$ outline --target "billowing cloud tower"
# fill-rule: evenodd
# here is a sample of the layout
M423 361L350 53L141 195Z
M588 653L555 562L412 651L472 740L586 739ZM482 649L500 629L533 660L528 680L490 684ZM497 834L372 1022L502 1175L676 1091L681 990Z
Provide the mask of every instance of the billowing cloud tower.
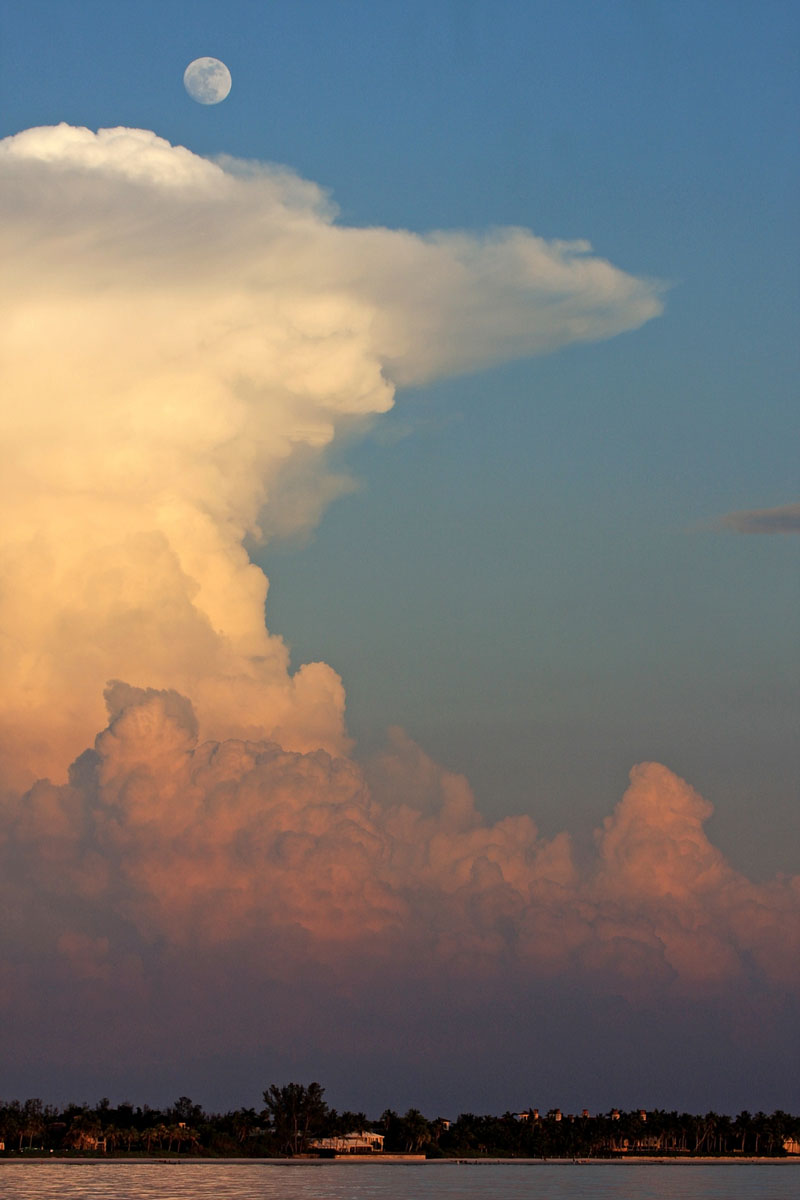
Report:
M265 625L266 577L247 555L248 541L309 527L346 483L327 467L326 452L337 437L354 437L392 405L396 387L635 328L661 311L658 288L593 256L585 243L546 242L521 229L501 230L488 237L345 228L322 191L285 170L232 161L209 162L144 130L28 129L0 143L2 430L6 454L2 478L0 758L3 772L2 883L9 920L0 979L4 1020L22 1059L134 1064L144 1044L188 1062L190 1044L233 1054L257 1042L277 1049L301 1030L310 1053L324 1053L326 1021L359 1018L363 1049L386 1048L386 1020L422 1053L441 1013L461 1005L461 1039L486 1026L486 1007L521 1022L528 1006L577 990L646 1007L700 995L726 1006L734 989L769 1007L797 984L800 896L797 879L756 885L735 872L702 832L711 806L665 768L645 763L598 837L594 861L578 864L568 835L543 839L529 815L484 823L464 779L439 767L397 730L380 758L366 766L351 758L342 682L324 662L290 670L287 648Z
M548 244L520 230L504 231L489 239L341 228L322 192L288 172L233 162L213 164L140 129L90 131L63 126L27 131L0 143L3 285L2 353L5 373L2 573L3 687L0 710L3 743L21 778L61 774L98 727L101 690L110 677L191 695L204 735L273 736L289 749L344 749L342 684L325 664L308 664L291 676L285 645L264 626L265 576L249 560L242 541L276 528L309 526L341 484L325 471L324 454L334 438L391 407L395 385L637 326L660 310L655 289L588 255L585 244Z

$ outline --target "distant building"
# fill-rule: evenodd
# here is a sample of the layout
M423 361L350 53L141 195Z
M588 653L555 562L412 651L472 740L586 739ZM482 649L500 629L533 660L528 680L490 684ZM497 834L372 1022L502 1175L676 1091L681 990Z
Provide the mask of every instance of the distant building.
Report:
M792 1155L800 1155L800 1140L789 1137L783 1140L783 1148L786 1153Z
M71 1148L83 1152L107 1152L107 1142L105 1137L101 1137L89 1131L81 1129L77 1129L70 1132L68 1136L68 1141Z
M338 1136L315 1139L309 1143L309 1149L315 1152L338 1155L383 1153L384 1135L367 1131L360 1131Z

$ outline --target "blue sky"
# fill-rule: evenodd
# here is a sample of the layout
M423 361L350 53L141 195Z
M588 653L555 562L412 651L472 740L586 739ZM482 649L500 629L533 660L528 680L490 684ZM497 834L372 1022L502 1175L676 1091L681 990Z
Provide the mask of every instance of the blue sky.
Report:
M379 746L387 724L400 723L437 759L467 774L487 815L529 811L547 831L588 829L610 810L636 760L663 760L714 802L713 835L735 863L759 876L794 867L800 847L796 786L797 567L795 538L722 533L713 523L726 512L783 505L797 499L797 111L798 14L789 3L350 3L32 3L0 8L0 134L48 123L143 126L203 154L227 153L288 164L331 191L344 223L472 230L520 224L545 237L584 238L618 266L668 283L665 315L632 334L399 394L395 409L362 441L337 451L358 487L331 507L307 542L269 547L260 559L271 577L270 628L288 638L296 663L322 657L344 676L350 728L365 753ZM213 109L192 103L180 83L186 62L205 53L225 59L234 77L230 98Z

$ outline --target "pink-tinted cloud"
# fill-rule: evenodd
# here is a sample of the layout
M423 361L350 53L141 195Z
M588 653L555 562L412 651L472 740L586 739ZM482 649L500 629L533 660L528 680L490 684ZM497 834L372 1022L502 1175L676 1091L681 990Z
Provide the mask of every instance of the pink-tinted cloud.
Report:
M712 1054L774 1054L768 1030L785 1045L794 1019L786 1001L800 986L800 881L794 877L757 885L736 872L703 833L712 806L666 767L651 763L634 768L628 790L596 835L595 857L579 866L567 833L544 839L527 815L487 824L477 811L466 779L439 767L398 729L367 770L350 757L285 750L272 741L199 741L192 705L178 694L116 683L108 689L109 724L73 765L66 785L42 782L4 807L2 862L5 948L0 964L0 1011L28 1073L41 1056L73 1078L136 1080L158 1080L165 1057L180 1074L197 1061L265 1063L263 1071L311 1071L343 1081L355 1069L363 1083L382 1061L397 1079L438 1068L440 1079L425 1094L450 1095L459 1078L467 1096L502 1059L502 1079L521 1078L526 1055L535 1055L531 1071L555 1081L577 1054L572 1073L586 1081L603 1061L605 1077L582 1095L607 1095L610 1080L642 1076L656 1027L664 1052L652 1078L686 1104L690 1080L670 1081L669 1063L699 1038L709 1051L708 1086L720 1087ZM506 1062L511 1045L522 1058Z
M293 1046L349 1064L362 1055L423 1064L467 1055L486 1066L557 1022L578 995L592 998L592 1025L585 1004L560 1052L578 1054L582 1029L658 1013L663 1005L731 1002L772 1014L798 985L800 890L797 878L757 885L738 874L704 835L710 805L663 766L643 764L597 837L593 861L579 864L568 833L543 838L529 815L484 822L465 778L441 768L399 730L369 765L351 757L342 681L324 662L290 670L288 648L263 625L268 581L247 557L244 540L310 526L347 483L328 469L326 450L391 407L395 386L634 328L660 311L659 289L591 255L585 243L546 242L520 229L476 237L343 228L322 191L285 170L200 158L145 131L59 127L0 141L0 239L5 260L0 337L5 372L2 570L0 896L5 914L0 999L10 1061L55 1063L128 1073L211 1055L249 1057L262 1045L288 1064Z
M268 742L200 742L190 702L176 694L115 684L107 692L111 722L73 767L70 785L36 784L7 824L9 861L25 861L26 879L56 900L51 935L60 952L83 966L104 955L110 944L98 912L126 922L144 942L155 938L180 948L246 943L257 958L271 938L297 932L303 955L349 960L382 948L417 954L473 976L511 960L542 976L572 970L609 975L635 991L739 984L755 963L765 982L797 985L800 902L797 878L758 886L736 872L703 833L712 807L667 768L651 763L634 768L629 789L597 835L597 858L587 869L576 868L567 834L544 840L529 817L509 817L489 826L478 814L466 780L437 766L398 730L367 778L355 761L323 752L297 753ZM76 915L88 909L93 915L86 930L75 927Z

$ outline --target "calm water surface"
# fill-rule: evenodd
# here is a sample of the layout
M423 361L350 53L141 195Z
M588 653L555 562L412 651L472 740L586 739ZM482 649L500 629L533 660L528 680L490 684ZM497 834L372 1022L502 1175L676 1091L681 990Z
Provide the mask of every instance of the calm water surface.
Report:
M381 1165L335 1163L286 1165L273 1162L40 1162L0 1162L0 1197L5 1200L249 1200L260 1197L277 1200L483 1200L742 1200L800 1200L800 1165L704 1165L473 1164L445 1163Z

